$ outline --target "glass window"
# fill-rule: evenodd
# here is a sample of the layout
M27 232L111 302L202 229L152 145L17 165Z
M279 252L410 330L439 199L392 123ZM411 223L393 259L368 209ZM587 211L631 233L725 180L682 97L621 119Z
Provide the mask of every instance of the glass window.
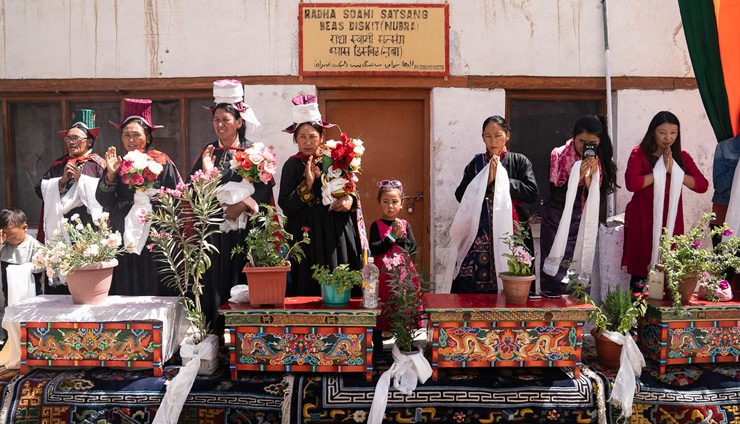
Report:
M550 154L553 148L563 145L569 139L573 124L580 116L588 114L602 114L603 101L599 99L581 100L556 99L551 100L508 99L508 120L512 129L510 143L511 150L526 155L532 163L539 190L539 200L546 198L549 194L550 186L549 180ZM531 213L540 211L539 201L534 204L523 206Z
M181 113L179 100L154 100L152 110L152 119L154 125L163 125L165 128L160 128L154 131L152 148L163 152L167 154L175 164L182 175L184 170L186 156L183 151L183 146L181 143Z
M108 147L113 146L119 150L121 149L120 134L118 130L108 122L120 123L121 111L120 101L80 101L78 102L70 102L68 107L70 114L74 111L80 109L92 109L95 113L95 120L96 124L99 129L99 135L93 147L93 151L103 157ZM72 121L72 117L70 115L65 121L64 127L69 127Z
M62 138L56 133L63 128L61 121L61 108L59 102L40 103L9 103L9 119L11 143L14 147L13 169L15 174L15 183L11 188L15 204L10 206L17 207L26 213L29 225L35 228L38 224L41 208L41 201L34 191L34 188L53 161L64 154Z
M212 122L213 115L207 110L203 106L209 107L213 106L213 98L208 99L189 99L187 102L187 126L188 130L187 137L187 145L188 153L187 168L184 173L189 173L193 166L196 159L206 145L216 140Z
M6 187L9 181L6 177L5 166L5 159L7 155L5 148L4 132L2 131L3 125L3 119L2 108L0 104L0 150L1 156L4 160L0 160L0 183L0 204L0 208L7 208L8 204L6 196L7 192Z

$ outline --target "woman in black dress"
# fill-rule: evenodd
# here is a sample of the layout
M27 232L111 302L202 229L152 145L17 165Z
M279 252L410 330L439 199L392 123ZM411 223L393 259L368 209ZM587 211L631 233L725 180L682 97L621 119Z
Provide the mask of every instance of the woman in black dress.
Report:
M322 201L322 179L320 146L324 143L324 129L334 126L321 120L315 95L301 95L293 98L293 116L294 124L283 131L293 134L293 139L298 148L298 153L290 157L285 163L282 170L278 203L287 218L286 230L293 235L294 240L301 240L304 226L309 228L311 243L303 248L307 258L299 263L292 263L291 280L287 290L288 296L320 296L320 284L311 279L311 266L315 264L328 266L332 269L341 264L349 264L351 270L359 270L362 266L362 250L357 230L357 217L358 197L354 185L329 205L324 205Z

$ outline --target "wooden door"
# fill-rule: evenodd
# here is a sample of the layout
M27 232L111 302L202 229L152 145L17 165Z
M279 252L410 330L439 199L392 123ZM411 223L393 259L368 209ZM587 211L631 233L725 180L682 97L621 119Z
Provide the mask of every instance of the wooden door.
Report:
M362 161L362 170L358 187L368 234L372 222L381 216L377 199L378 183L385 179L396 179L402 182L405 196L404 207L399 217L409 222L419 249L414 260L417 270L427 270L429 266L429 142L429 92L418 90L324 90L318 95L324 120L338 125L334 128L328 129L326 139L340 139L340 128L350 137L362 139L366 148Z

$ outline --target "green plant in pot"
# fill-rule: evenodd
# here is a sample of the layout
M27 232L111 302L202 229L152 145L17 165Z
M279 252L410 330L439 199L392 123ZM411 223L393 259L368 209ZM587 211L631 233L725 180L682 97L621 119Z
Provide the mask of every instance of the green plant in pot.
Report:
M314 264L311 269L313 270L312 278L321 284L322 288L322 296L324 304L328 306L337 307L345 306L349 301L351 289L362 284L362 272L359 270L351 270L348 264L341 264L332 270L324 265Z
M726 224L709 228L709 221L714 218L714 213L704 213L698 224L686 233L681 235L670 236L664 232L659 243L660 262L663 266L666 290L671 296L677 315L682 316L686 313L683 305L687 304L699 278L704 272L721 280L724 276L727 268L740 269L740 259L736 255L740 248L740 237L731 237L714 247L706 246L705 242L713 237L731 236L732 232Z
M251 227L248 232L243 245L238 245L232 249L232 256L242 253L246 258L246 264L243 270L246 275L249 287L250 303L254 306L282 304L284 299L287 280L286 276L290 268L290 260L300 263L305 257L302 245L310 243L309 228L303 228L302 239L291 244L294 236L283 228L288 219L273 207L266 204L261 204L258 212L250 218Z

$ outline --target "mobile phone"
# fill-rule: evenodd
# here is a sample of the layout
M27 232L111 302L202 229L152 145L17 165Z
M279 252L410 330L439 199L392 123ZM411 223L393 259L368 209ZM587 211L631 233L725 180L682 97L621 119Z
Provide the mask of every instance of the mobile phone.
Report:
M597 146L596 143L589 142L585 143L584 142L583 153L583 158L595 157L596 155L596 150Z

